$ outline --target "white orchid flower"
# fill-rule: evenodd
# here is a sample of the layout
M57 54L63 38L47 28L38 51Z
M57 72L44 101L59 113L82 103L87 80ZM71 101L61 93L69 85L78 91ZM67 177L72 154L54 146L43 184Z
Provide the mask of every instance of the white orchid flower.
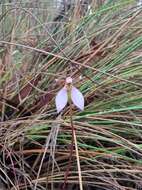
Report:
M68 100L71 99L74 105L76 105L80 110L84 110L84 98L82 94L77 88L72 85L72 79L71 77L67 77L66 80L65 86L58 92L55 99L56 107L58 113L63 110L63 109L67 104Z

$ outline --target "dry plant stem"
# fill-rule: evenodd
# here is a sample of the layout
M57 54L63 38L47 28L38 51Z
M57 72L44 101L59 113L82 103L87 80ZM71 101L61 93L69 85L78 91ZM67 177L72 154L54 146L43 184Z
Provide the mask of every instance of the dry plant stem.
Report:
M72 137L71 142L70 148L69 163L67 169L65 173L65 179L63 184L63 188L61 189L65 190L66 189L67 181L68 176L70 171L71 165L72 160L73 156L74 140L74 134L73 136L74 131L74 128L72 118L72 106L70 102L70 110L71 124Z
M43 155L41 159L41 160L37 174L37 177L35 182L34 189L32 190L36 190L37 188L38 183L38 179L40 175L41 170L43 163L45 157L48 149L50 139L51 133L50 136L48 136L47 140L46 138L46 143Z
M71 165L71 161L73 156L73 148L75 144L75 150L77 162L78 173L79 177L79 184L80 190L83 190L81 170L79 156L78 148L77 144L77 140L75 131L73 123L73 120L72 115L73 117L72 110L72 103L70 99L69 98L70 112L70 120L72 132L72 136L71 149L70 153L69 164L67 170L65 174L65 180L63 186L63 190L65 190L66 184L67 184L67 180L69 173Z
M77 141L75 130L73 130L73 135L75 147L76 156L77 160L77 165L78 169L79 181L80 190L83 190L83 186L82 179L81 170L80 163L79 154L78 150Z

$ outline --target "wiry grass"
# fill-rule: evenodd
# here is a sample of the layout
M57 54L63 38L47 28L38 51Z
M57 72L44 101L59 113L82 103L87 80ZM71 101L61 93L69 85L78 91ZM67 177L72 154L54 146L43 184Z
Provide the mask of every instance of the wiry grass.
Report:
M77 142L81 171L83 189L106 190L142 190L142 70L142 7L138 7L135 1L131 0L103 1L91 1L88 9L86 4L81 5L80 1L76 1L65 14L54 6L54 1L44 1L20 2L10 3L6 0L1 2L0 13L0 109L1 116L0 127L0 186L5 186L5 189L18 190L27 189L60 189L65 180L65 175L68 165L70 152L71 134L71 126L70 122L69 105L65 108L62 114L57 114L54 101L57 92L64 84L64 80L67 76L71 76L74 81L74 85L80 88L85 98L85 110L81 113L73 107L73 122L76 133ZM75 149L74 148L70 172L67 181L68 185L65 189L79 188L79 184L78 173Z

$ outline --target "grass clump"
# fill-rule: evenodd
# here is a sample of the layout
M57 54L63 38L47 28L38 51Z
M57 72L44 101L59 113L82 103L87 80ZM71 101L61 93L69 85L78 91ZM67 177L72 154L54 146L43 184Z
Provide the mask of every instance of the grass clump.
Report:
M31 189L61 189L64 182L69 160L71 137L71 129L69 109L69 104L64 110L62 114L57 114L54 101L57 93L63 86L65 78L70 75L73 78L74 84L83 94L85 99L85 108L83 112L80 112L73 106L73 123L76 131L77 143L79 154L83 189L106 190L138 190L142 188L142 75L142 7L137 5L137 2L133 0L85 1L67 2L64 4L54 1L10 1L6 0L1 2L0 7L0 127L0 185L4 189L14 190ZM76 152L73 150L71 166L69 174L67 178L67 189L79 188L78 170L76 160Z

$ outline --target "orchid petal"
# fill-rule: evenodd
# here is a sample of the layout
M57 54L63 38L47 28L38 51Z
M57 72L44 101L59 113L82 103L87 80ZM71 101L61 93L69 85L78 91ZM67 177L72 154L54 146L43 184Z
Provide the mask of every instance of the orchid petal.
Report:
M76 105L80 110L84 110L84 98L82 94L77 88L73 87L72 86L71 93L71 98L75 106Z
M58 113L66 106L68 99L67 90L64 86L57 94L55 99L56 107Z

